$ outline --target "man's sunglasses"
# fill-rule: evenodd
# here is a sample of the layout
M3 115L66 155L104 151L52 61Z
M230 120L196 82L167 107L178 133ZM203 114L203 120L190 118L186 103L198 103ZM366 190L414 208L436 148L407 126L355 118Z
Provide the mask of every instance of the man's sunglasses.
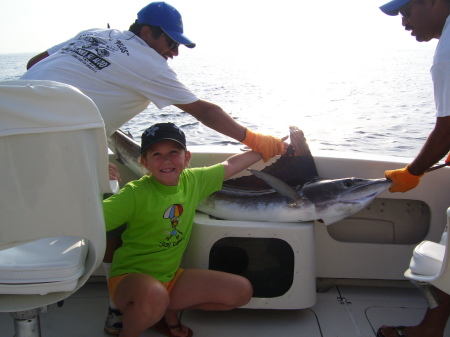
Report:
M168 45L171 50L173 50L177 49L180 45L180 43L179 43L174 40L169 36L167 34L164 33L162 34L166 37Z
M403 18L407 19L410 17L411 11L412 6L418 2L416 0L412 0L400 8L399 11L400 14Z

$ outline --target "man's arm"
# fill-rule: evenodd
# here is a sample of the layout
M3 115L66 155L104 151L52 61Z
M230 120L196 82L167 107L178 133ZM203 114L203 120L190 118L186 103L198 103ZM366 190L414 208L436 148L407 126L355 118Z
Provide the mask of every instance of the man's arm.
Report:
M29 60L26 67L27 70L31 68L34 65L43 59L49 56L48 52L46 51L41 53L37 55L36 55Z
M409 163L408 169L412 175L420 175L446 155L450 149L450 115L445 117L437 117L435 127L428 137L420 152L410 165Z
M418 185L423 174L432 166L448 153L450 149L450 116L445 117L438 117L434 128L428 137L417 157L408 165L404 168L396 170L385 171L385 176L392 181L392 185L389 190L392 192L406 192L414 188Z
M199 100L189 104L178 104L177 107L193 116L203 124L216 131L232 138L240 142L244 140L246 132L246 128L239 124L219 106L215 104L203 100Z
M253 132L238 123L221 108L214 104L203 100L199 100L191 104L175 105L179 108L193 116L205 125L223 134L243 143L255 151L261 153L265 162L275 155L282 154L286 151L287 145L283 142L287 137L282 139L268 135Z

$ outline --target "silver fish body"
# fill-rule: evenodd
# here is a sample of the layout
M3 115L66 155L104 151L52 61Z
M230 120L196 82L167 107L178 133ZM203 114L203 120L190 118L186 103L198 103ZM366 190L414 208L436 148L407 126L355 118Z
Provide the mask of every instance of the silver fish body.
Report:
M293 188L287 185L280 189L263 192L253 192L224 189L211 195L199 204L197 209L217 218L231 220L289 222L300 222L317 220L327 225L331 224L347 217L365 208L376 196L390 187L391 183L388 179L373 179L343 178L345 179L321 180L305 184L302 188ZM292 200L291 196L292 190L298 196L296 200Z
M264 193L255 191L256 192L229 191L224 189L211 195L201 202L197 207L198 210L220 219L232 220L255 221L296 222L307 221L318 218L314 204L306 199L294 204L277 192L268 192Z

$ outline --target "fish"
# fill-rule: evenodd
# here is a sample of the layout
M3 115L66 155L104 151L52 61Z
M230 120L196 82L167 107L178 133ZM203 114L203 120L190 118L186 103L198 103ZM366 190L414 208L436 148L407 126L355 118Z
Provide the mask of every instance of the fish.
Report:
M323 179L319 177L312 155L302 130L295 126L290 126L290 145L288 151L289 155L282 156L273 164L260 171L249 169L252 175L238 178L231 181L225 181L221 190L212 194L198 205L197 210L219 219L230 220L268 222L299 222L316 221L329 225L343 219L364 209L381 193L385 191L391 186L392 182L386 178L376 179L366 179L351 177L336 179Z
M135 141L133 137L130 133L126 133L119 129L120 130L115 131L111 136L107 137L107 141L109 149L117 156L116 161L123 165L127 167L134 173L139 176L142 176L146 174L146 171L141 167L139 157L140 159L140 150L141 148L138 142Z
M250 175L224 181L222 189L212 194L198 204L197 210L218 219L239 221L280 222L299 222L316 221L329 225L343 219L364 209L381 193L385 191L391 186L392 182L386 178L376 179L367 179L351 177L336 179L324 179L319 177L314 160L302 130L295 126L290 126L290 143L286 155L281 155L271 164L260 170L249 169ZM139 167L138 160L140 153L139 144L123 132L119 130L108 138L108 143L112 151L116 153L120 162L124 164L137 174L143 175L143 170Z
M359 178L323 179L294 187L290 186L282 181L259 171L249 170L255 175L268 182L272 180L276 181L273 190L265 190L267 191L231 189L225 187L211 195L200 203L196 209L219 219L245 221L296 222L317 221L329 225L345 218L362 210L372 202L376 196L390 187L391 182L386 179L363 179Z

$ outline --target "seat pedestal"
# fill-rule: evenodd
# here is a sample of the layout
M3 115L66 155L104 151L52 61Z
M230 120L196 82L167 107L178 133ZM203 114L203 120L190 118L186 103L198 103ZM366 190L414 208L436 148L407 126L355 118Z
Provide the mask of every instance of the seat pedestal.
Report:
M27 310L11 313L11 315L14 319L15 335L14 337L41 337L40 320L39 315L47 311L47 307L42 307L40 308Z
M417 281L413 280L410 280L412 284L414 284L419 290L424 297L430 309L433 309L440 305L442 302L434 288L431 284L424 282Z

